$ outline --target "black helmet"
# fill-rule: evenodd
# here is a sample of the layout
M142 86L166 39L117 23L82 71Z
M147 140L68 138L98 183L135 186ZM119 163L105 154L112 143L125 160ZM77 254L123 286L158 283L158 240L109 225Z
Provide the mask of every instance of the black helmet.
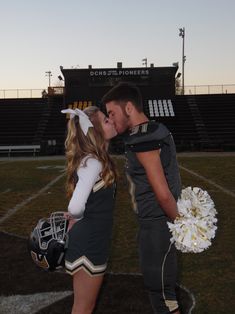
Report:
M64 266L64 256L66 247L67 239L68 220L64 216L64 212L53 212L49 218L45 219L46 218L40 219L30 235L28 245L29 251L33 260L37 265L45 270L54 271L59 269Z

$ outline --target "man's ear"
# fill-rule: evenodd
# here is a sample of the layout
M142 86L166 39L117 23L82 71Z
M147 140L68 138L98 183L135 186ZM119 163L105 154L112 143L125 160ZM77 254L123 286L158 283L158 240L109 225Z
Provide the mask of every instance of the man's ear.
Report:
M129 101L128 101L125 107L126 112L128 116L130 115L133 110L133 104Z

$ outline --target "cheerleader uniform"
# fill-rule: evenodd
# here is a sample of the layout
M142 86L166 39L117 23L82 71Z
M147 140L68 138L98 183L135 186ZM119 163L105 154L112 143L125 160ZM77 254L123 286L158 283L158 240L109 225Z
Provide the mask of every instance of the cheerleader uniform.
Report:
M85 270L90 276L94 276L103 274L107 267L107 263L111 241L113 217L114 198L115 194L115 183L105 187L104 181L99 177L102 170L102 163L93 157L85 157L77 171L78 182L77 183L68 207L69 212L77 221L70 230L68 236L68 247L65 254L65 268L67 273L73 275L81 269Z

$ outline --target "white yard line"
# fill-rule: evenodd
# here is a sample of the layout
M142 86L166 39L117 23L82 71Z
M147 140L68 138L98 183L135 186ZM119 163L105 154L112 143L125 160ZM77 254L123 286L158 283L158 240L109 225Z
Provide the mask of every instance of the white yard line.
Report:
M23 314L36 314L40 310L54 303L67 297L68 296L73 294L73 291L60 291L58 292L47 292L24 295L22 295L0 296L0 300L1 314L8 314L12 313Z
M11 191L11 189L7 189L4 191L0 192L0 195L2 195L7 193Z
M39 196L46 191L53 185L62 178L65 174L66 173L63 173L58 176L50 182L44 187L36 193L32 195L20 203L18 204L14 207L8 210L6 214L2 217L0 219L0 224L1 224L7 219L14 214L21 208Z
M223 192L235 198L235 193L234 193L231 191L223 187L222 186L217 184L213 181L193 171L183 166L179 165L179 168L182 169L187 172L199 178L212 185Z
M0 304L3 314L7 314L14 308L18 308L17 313L22 314L35 313L40 309L42 309L47 306L52 304L59 300L64 298L73 293L73 291L63 291L59 292L49 292L24 295L0 296ZM187 314L191 314L194 308L196 303L195 298L191 291L182 285L178 284L178 286L188 294L191 299L192 304L190 309L188 310ZM107 272L107 274L115 276L142 276L142 273L111 272ZM36 312L33 309L37 308ZM20 308L18 307L20 303ZM13 235L17 237L19 236ZM65 272L61 272L62 274Z

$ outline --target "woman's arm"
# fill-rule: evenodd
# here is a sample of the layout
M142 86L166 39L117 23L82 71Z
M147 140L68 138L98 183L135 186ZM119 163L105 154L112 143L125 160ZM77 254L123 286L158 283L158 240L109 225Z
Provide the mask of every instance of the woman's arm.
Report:
M77 171L78 178L78 182L77 183L70 201L68 207L69 214L74 218L78 219L82 219L87 200L90 194L95 183L99 177L99 175L102 170L102 166L101 162L94 158L88 158L86 162L86 167L83 166L84 162L82 164Z

